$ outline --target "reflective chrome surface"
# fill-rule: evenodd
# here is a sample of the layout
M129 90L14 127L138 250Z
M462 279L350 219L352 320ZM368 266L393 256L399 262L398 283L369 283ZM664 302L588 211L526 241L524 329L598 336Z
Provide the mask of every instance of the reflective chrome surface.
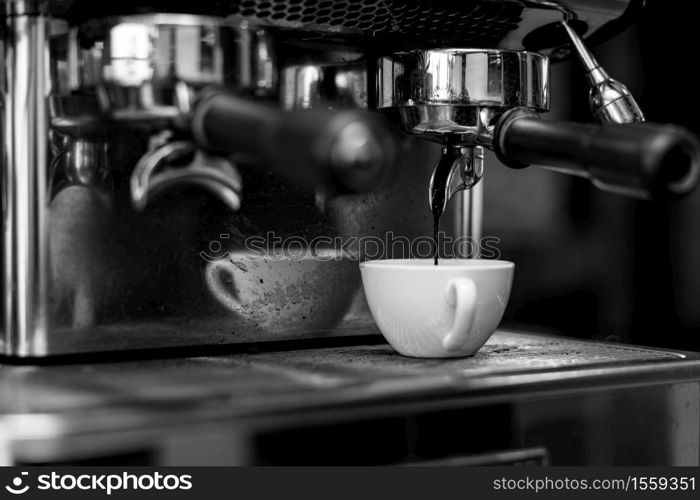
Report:
M441 157L431 176L430 186L429 203L433 210L440 215L444 212L450 199L459 191L472 189L481 179L483 175L483 149L479 147L444 147L441 153Z
M173 187L192 185L202 187L216 196L233 212L241 207L241 178L235 166L227 159L211 156L197 150L193 144L187 141L173 141L154 148L143 156L137 163L131 175L131 194L134 205L139 211L145 209L149 199ZM187 163L175 167L171 165L179 161Z
M89 95L52 93L49 99L49 111L51 130L55 133L76 138L88 139L107 138L115 133L116 123L107 116L102 113L96 95Z
M365 60L350 64L318 64L294 65L285 67L281 70L280 81L280 98L283 108L289 110L325 107L336 108L367 108L367 65Z
M377 63L378 92L376 106L409 133L443 144L441 156L432 174L429 190L429 201L434 217L439 218L446 208L450 199L459 191L464 191L461 200L456 234L477 241L481 236L483 201L480 188L475 194L470 192L483 176L483 146L491 147L496 117L504 111L514 107L525 107L534 111L546 111L549 107L549 69L547 57L532 52L485 49L441 49L398 53L379 59Z
M484 187L484 182L479 182L471 188L456 194L456 199L453 203L457 204L454 210L456 214L454 225L454 235L471 237L473 242L481 242L483 234L483 223L484 201L483 197ZM467 247L467 252L462 256L465 258L480 258L480 245L473 244ZM473 148L476 150L481 148Z
M325 45L337 45L345 40L356 41L363 38L376 37L381 41L381 47L389 52L411 48L446 47L450 46L541 50L549 54L561 41L538 35L536 42L528 39L528 35L562 19L563 15L576 18L585 26L582 34L587 37L598 32L607 24L638 8L642 0L467 0L456 2L437 2L429 0L412 0L408 2L393 2L370 0L359 0L351 2L336 1L319 4L318 0L280 0L258 1L224 0L200 0L195 3L182 3L184 7L199 12L209 12L213 15L228 15L245 16L265 25L286 30L291 38L308 41L309 33L313 33L313 40ZM74 0L49 0L52 12L58 17L67 17L73 21L83 22L82 12L73 10L81 2ZM85 2L90 5L94 17L106 16L115 11L125 12L129 8L118 4ZM154 6L147 0L137 0L128 4L133 8Z
M252 332L249 317L218 299L206 277L212 259L227 262L227 252L240 249L246 238L272 231L290 238L383 236L389 231L412 240L429 235L432 221L426 206L431 165L437 146L407 138L396 159L403 172L390 184L363 195L328 193L323 214L314 209L315 194L264 171L254 158L235 159L246 190L239 212L230 211L240 203L241 189L232 170L217 162L209 172L225 172L214 197L186 187L193 181L211 186L199 170L201 159L163 164L154 161L149 135L167 131L174 134L160 146L176 149L189 141L186 119L202 87L228 85L245 98L278 98L284 109L374 107L376 95L353 42L368 32L359 24L321 25L320 8L311 24L294 22L288 4L275 0L271 3L286 6L282 17L259 16L242 19L235 3L210 3L212 17L160 14L99 15L100 5L92 21L73 17L64 10L71 2L49 0L49 8L60 17L65 13L72 25L51 39L60 43L48 53L46 19L29 2L5 1L5 6L18 15L4 20L3 49L5 57L3 207L6 222L3 239L4 335L1 353L21 357L96 351L204 345L375 332L353 281L339 304L321 330L302 319ZM530 104L535 111L547 108L547 95L536 87L546 88L546 61L540 55L497 51L423 50L442 69L434 75L441 91L417 104L410 90L411 107L392 100L404 95L401 76L422 69L417 88L422 89L436 64L419 66L409 48L437 47L436 38L447 34L471 47L523 49L527 35L562 17L560 11L515 1L454 4L459 15L439 14L426 2L414 7L396 4L392 13L377 12L369 24L393 17L392 32L376 31L383 55L402 50L402 56L387 56L379 70L388 86L378 88L386 112L397 111L420 135L451 136L449 146L488 145L493 118L500 106ZM298 309L322 310L330 298L304 292L315 285L309 277L291 273L284 289L274 286L264 298L251 274L233 265L232 272L217 284L232 296L241 282L245 293L284 308L292 294L280 290L296 290ZM587 26L586 36L622 13L629 0L565 1ZM447 187L460 198L457 234L479 234L480 191L458 192L463 178L458 168ZM362 165L370 140L358 127L347 129L333 153L338 161ZM343 260L311 274L327 283L329 275L349 285L345 272L356 264ZM474 66L507 86L460 86ZM51 179L47 176L48 121L56 147ZM451 21L421 26L416 22L444 15ZM511 77L530 84L514 94ZM323 52L352 53L353 57L316 57ZM54 88L46 110L49 75ZM279 264L294 270L294 261ZM399 251L388 257L409 256Z
M245 20L174 14L150 14L129 16L93 21L82 26L77 32L68 35L68 79L77 82L81 89L96 88L102 109L118 120L144 122L174 119L190 110L198 90L208 85L228 85L251 95L267 95L276 91L277 77L272 41L265 30L248 24ZM77 68L70 68L70 60L80 64Z
M496 50L468 49L441 49L400 53L378 60L378 85L377 108L398 120L407 132L426 136L435 140L462 143L477 143L488 137L494 114L500 110L522 106L538 111L546 111L549 106L549 79L548 58L536 53Z
M53 199L59 192L71 186L77 186L92 187L99 191L103 191L105 195L111 197L113 188L112 175L109 163L109 144L106 142L75 139L65 135L64 142L58 149L51 163L49 171L52 178L51 198Z
M41 3L32 1L7 1L5 5L7 12L13 13L3 19L2 42L4 72L2 111L3 115L2 204L3 217L2 244L2 278L3 286L1 351L23 355L43 350L48 328L48 290L49 276L47 190L48 135L46 127L48 116L46 103L49 92L47 18L41 12Z
M450 146L442 148L441 156L432 173L429 186L429 205L436 225L447 208L449 201L458 193L462 193L461 204L456 207L458 215L455 236L471 238L471 242L480 241L481 236L483 213L483 204L482 191L479 183L483 176L484 162L484 153L482 147L461 147ZM470 255L462 255L463 258L479 258L478 245L468 245L476 248L476 252L470 247Z
M18 15L8 20L3 44L9 77L3 105L5 146L3 196L7 223L3 244L4 306L2 355L31 358L62 354L197 345L214 345L265 340L370 333L374 331L358 288L357 262L344 258L324 263L323 272L298 273L295 261L289 257L250 274L236 265L215 287L208 274L213 262L227 263L229 253L244 248L246 238L269 233L308 240L329 235L358 236L391 230L413 236L420 226L420 215L407 224L403 211L414 206L405 202L406 186L424 174L419 171L369 196L328 193L327 212L316 212L314 191L267 172L256 158L245 158L239 171L228 159L199 153L189 141L186 106L202 86L222 83L238 92L244 102L276 91L276 73L263 31L250 32L244 21L238 30L229 28L235 20L217 21L230 61L213 62L199 75L186 56L202 47L166 43L168 37L212 33L206 17L128 16L136 41L145 41L142 19L164 21L148 34L151 49L165 52L144 62L141 43L135 43L133 55L103 66L103 51L109 44L113 19L53 33L49 52L46 19ZM325 145L335 165L372 169L374 137L369 130L346 123L335 142ZM296 314L278 317L272 327L253 327L256 302L273 309L289 307L291 289ZM139 97L129 107L105 108L105 91ZM339 279L338 293L311 293L307 288L334 283ZM51 168L44 164L50 137L54 147ZM246 207L240 200L244 182L249 184ZM56 86L47 100L49 79ZM148 93L159 85L164 94ZM43 50L25 43L36 40ZM230 48L241 47L240 59ZM223 289L231 299L219 300Z
M586 77L590 86L589 102L591 111L602 123L625 123L640 122L645 120L644 116L636 101L625 85L616 80L612 79L600 65L577 34L566 22L561 23L566 31L586 72Z

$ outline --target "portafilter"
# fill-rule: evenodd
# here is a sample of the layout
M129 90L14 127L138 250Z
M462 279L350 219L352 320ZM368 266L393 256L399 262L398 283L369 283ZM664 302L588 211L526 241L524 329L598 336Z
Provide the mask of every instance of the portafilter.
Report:
M379 58L377 62L377 108L389 116L407 132L443 144L442 157L435 168L430 187L430 202L434 212L443 210L453 194L478 184L483 170L479 154L473 153L483 146L492 149L506 166L520 168L533 164L588 178L599 188L645 199L678 196L688 193L697 184L700 171L699 145L688 131L675 126L646 123L627 123L584 124L541 120L539 114L549 110L549 69L547 56L532 52L492 49L453 48L449 49L406 51Z

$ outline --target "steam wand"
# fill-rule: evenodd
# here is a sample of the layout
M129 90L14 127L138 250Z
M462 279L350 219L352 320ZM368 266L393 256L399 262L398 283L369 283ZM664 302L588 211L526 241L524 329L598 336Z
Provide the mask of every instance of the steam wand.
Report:
M611 78L586 47L581 39L566 21L562 21L562 25L566 31L586 71L586 77L590 86L589 102L592 113L603 123L628 123L645 121L644 116L636 101L625 85Z

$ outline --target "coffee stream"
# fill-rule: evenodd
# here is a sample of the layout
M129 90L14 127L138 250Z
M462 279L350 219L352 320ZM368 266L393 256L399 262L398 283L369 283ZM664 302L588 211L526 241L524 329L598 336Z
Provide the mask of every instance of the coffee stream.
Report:
M438 240L439 234L439 227L440 219L443 213L445 205L445 197L446 195L444 186L434 186L435 188L433 194L433 200L431 208L433 217L433 251L434 265L437 266L439 257L439 244Z
M438 241L439 227L440 215L436 215L435 211L433 211L433 221L434 219L433 226L434 226L433 247L434 265L436 266L438 265L439 251L438 253L439 247Z
M444 147L440 159L432 175L430 185L431 207L433 218L433 249L434 265L438 266L439 252L439 222L449 200L450 180L453 175L453 169L463 167L455 162L465 159L463 149L458 147ZM462 182L458 189L471 189L478 181L481 175L475 176L470 171L469 183L464 183L464 177L462 177Z
M430 183L431 209L433 217L434 232L433 243L434 245L433 250L434 264L438 266L439 253L438 236L440 219L446 207L448 195L448 186L451 172L455 161L459 158L461 154L457 148L444 148L440 160L434 170Z

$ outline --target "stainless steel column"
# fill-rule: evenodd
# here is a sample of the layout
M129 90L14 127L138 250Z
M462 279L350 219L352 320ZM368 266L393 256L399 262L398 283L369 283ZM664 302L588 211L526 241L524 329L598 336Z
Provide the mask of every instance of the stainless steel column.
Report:
M35 355L44 352L48 321L48 275L49 269L47 228L48 211L47 182L48 138L47 99L50 88L48 65L49 61L46 6L45 2L34 0L5 0L2 30L3 70L3 104L2 209L3 217L2 240L2 277L4 297L2 303L2 353L16 355Z
M463 190L459 195L456 206L453 210L457 210L455 221L454 234L457 239L466 239L468 243L466 247L459 246L460 251L464 248L468 250L469 254L459 255L460 258L479 258L480 254L483 222L483 192L484 178L469 189ZM472 161L480 163L479 170L483 169L484 155L483 147L475 146L472 153Z
M458 212L456 219L455 238L468 238L470 255L459 255L463 258L480 258L480 252L482 233L483 211L483 184L483 180L470 189L462 192L459 199L459 203L457 208Z

